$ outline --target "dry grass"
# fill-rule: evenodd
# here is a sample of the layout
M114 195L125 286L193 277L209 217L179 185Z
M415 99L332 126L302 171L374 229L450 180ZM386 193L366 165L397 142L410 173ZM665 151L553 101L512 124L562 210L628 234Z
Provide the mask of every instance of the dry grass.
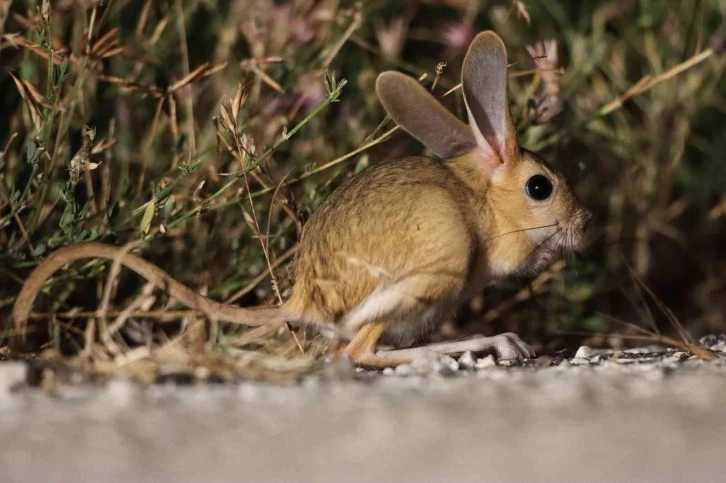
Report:
M373 82L380 71L393 68L417 76L461 116L457 74L467 43L477 31L491 27L504 37L510 53L514 116L526 147L539 149L567 173L585 201L598 215L591 245L583 259L558 262L534 281L510 281L491 287L463 311L457 325L445 325L443 333L514 330L550 351L576 342L564 332L608 332L620 325L612 320L641 320L663 338L670 329L668 311L644 312L641 306L668 306L689 338L726 328L726 272L723 187L726 183L725 97L723 8L717 0L673 2L616 0L568 5L554 0L476 2L466 0L357 2L332 0L282 2L233 0L227 2L124 0L54 2L13 2L0 4L0 90L4 115L0 119L0 321L9 322L10 308L27 272L55 247L90 239L119 244L142 242L141 253L185 283L216 298L246 305L279 303L291 285L290 260L306 218L342 180L375 162L423 149L388 123L374 95ZM93 373L126 372L149 382L171 370L222 377L293 377L315 367L314 358L326 345L301 333L230 329L180 307L124 271L97 261L71 266L47 284L29 333L37 357L70 360ZM655 296L633 305L619 288L632 278L627 266ZM642 336L629 326L624 335Z

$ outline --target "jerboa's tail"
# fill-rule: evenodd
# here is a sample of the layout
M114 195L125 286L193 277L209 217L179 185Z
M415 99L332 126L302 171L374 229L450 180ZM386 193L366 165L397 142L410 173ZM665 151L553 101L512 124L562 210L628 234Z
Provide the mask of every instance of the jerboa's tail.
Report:
M56 250L37 266L25 281L13 307L12 318L16 335L16 343L23 344L25 337L25 330L34 300L44 284L58 269L71 262L82 259L99 258L113 260L137 273L158 287L165 290L172 296L193 310L197 310L213 320L256 326L285 323L286 317L279 307L263 308L242 308L217 302L196 292L172 278L167 272L136 255L129 253L130 247L125 248L99 243L91 242L73 245Z

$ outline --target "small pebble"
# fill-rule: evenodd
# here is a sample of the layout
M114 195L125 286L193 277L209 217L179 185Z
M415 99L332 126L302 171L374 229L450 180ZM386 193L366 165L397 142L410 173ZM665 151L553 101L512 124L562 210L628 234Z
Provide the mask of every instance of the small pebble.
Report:
M430 373L435 370L435 365L438 359L435 354L430 354L432 355L428 355L414 359L411 365L414 371L420 374L426 374Z
M498 364L492 355L490 355L486 356L486 357L478 359L475 365L476 370L477 369L484 369L494 367Z
M594 355L590 360L591 363L597 363L601 362L602 358L602 356L598 355Z
M675 352L672 356L674 358L680 361L687 359L689 357L688 353L680 351L679 352Z
M458 361L452 357L447 355L447 356L442 357L439 361L440 363L444 364L451 369L455 371L458 371L460 366Z
M726 334L713 334L702 337L699 341L699 344L710 350L715 351L719 351L726 352Z
M19 386L26 381L28 370L27 364L23 362L4 362L0 364L0 395L9 394L11 390Z
M129 379L122 377L115 377L107 384L106 391L106 396L111 403L116 406L125 406L131 403L139 392L139 388Z
M576 357L570 360L570 364L575 365L585 365L589 364L589 361L587 359L580 357Z
M444 356L433 364L433 371L445 375L450 375L458 372L459 368L459 364L456 360L449 356Z
M569 361L567 359L563 359L558 366L561 367L569 367L571 365Z
M460 366L465 369L471 369L475 368L477 362L473 355L472 351L467 351L460 357L458 361Z
M384 368L382 372L383 375L390 376L395 374L395 370L393 368L389 367L385 368Z
M209 368L203 366L199 366L194 368L193 372L196 379L201 380L206 380L210 378L212 374Z
M662 360L665 365L673 367L682 362L681 359L671 355L667 357L666 357Z
M586 346L580 346L575 355L575 358L588 358L593 356L594 354L593 350L590 347Z
M637 359L636 359L638 363L654 362L658 360L659 360L659 358L653 357L645 357Z
M408 376L414 373L414 370L411 364L400 364L402 365L398 365L395 369L395 374L398 376Z
M623 352L633 354L646 354L658 349L657 347L653 346L649 347L639 347L627 349Z
M499 365L507 367L514 365L517 361L508 359L506 360L501 360L499 361Z

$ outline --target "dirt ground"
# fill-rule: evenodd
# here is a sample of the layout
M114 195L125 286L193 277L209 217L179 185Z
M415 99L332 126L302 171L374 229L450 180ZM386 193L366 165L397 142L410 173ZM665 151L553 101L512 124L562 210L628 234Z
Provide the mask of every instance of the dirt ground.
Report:
M238 385L158 385L144 388L126 380L114 379L101 386L63 385L50 392L24 385L25 369L21 363L0 363L0 480L4 483L31 482L229 482L256 481L335 482L393 481L510 482L726 482L726 359L706 363L672 351L658 354L623 354L607 359L600 356L579 357L569 363L523 367L492 366L491 360L479 360L479 368L470 367L474 361L409 367L387 374L334 370L289 386L244 382Z

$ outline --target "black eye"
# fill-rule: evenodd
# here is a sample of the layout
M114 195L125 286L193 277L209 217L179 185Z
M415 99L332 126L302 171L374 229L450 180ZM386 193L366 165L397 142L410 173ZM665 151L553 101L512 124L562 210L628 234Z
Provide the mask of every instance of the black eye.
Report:
M539 174L530 177L525 186L525 193L531 198L537 201L542 201L548 199L552 193L553 189L552 183L546 176Z

